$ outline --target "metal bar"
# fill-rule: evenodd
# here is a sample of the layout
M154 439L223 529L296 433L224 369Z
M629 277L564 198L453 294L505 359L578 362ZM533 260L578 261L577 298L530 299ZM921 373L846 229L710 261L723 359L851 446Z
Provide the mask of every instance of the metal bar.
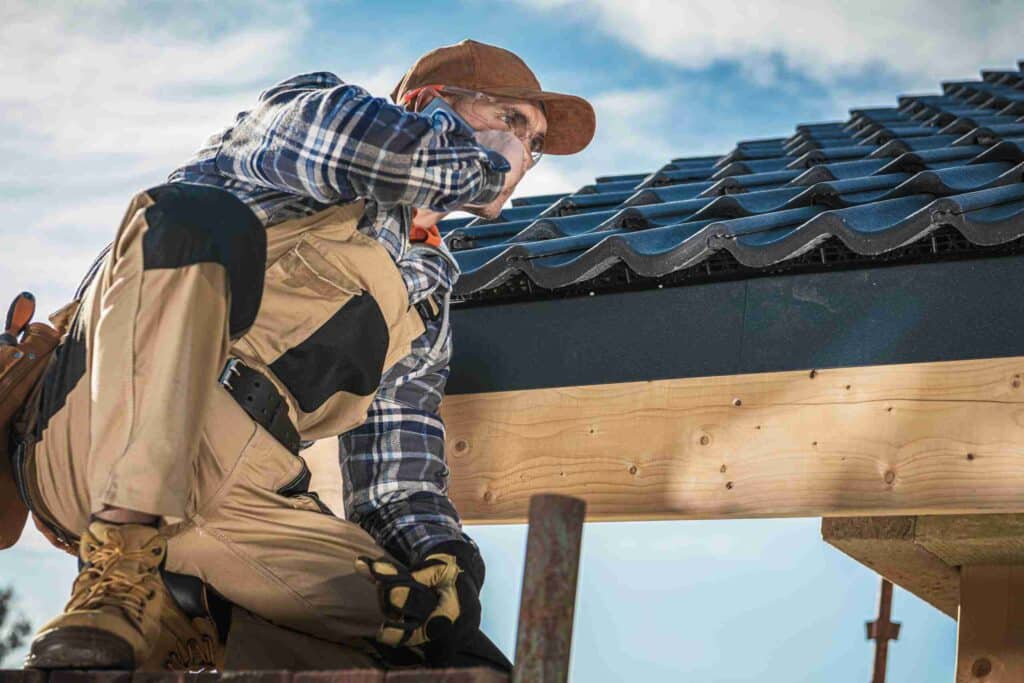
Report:
M572 497L550 494L532 496L530 503L526 557L517 636L516 663L512 680L516 683L566 683L568 676L582 532L586 506L584 501Z
M875 652L872 683L885 683L886 678L888 643L898 638L901 624L891 621L891 612L893 588L893 584L882 577L879 599L878 618L873 622L868 622L867 627L868 639L875 639Z

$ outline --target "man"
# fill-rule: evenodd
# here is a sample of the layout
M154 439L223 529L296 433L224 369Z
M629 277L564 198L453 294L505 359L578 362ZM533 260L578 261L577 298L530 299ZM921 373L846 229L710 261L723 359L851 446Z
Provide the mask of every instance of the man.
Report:
M459 269L438 236L436 221L458 207L492 218L542 153L567 154L582 150L594 135L594 110L581 98L544 92L528 67L510 52L471 40L423 55L394 90L394 106L323 72L292 78L263 93L256 105L208 143L164 185L136 196L108 253L86 289L69 330L26 412L23 440L14 453L21 492L51 532L77 545L81 569L65 612L43 627L33 643L27 664L41 668L130 668L153 665L155 643L172 638L174 656L155 666L193 666L209 662L212 635L197 621L208 605L188 605L196 577L231 602L277 624L352 647L354 659L380 656L367 642L420 652L430 664L446 664L478 631L484 564L446 495L443 424L438 416L451 350L447 300ZM339 434L347 520L338 519L311 490L299 443ZM440 96L458 113L418 114Z

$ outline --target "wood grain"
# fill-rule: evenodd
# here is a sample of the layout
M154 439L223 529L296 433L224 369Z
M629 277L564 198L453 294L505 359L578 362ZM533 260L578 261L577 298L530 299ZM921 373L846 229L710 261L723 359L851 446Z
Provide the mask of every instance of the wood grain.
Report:
M827 518L822 520L822 536L825 541L897 585L922 599L956 620L959 600L959 572L923 547L915 542L915 534L918 517L868 517L864 518Z
M991 514L986 515L952 516L935 516L919 517L917 521L915 541L950 566L989 564L997 565L1012 564L1024 564L1024 514Z
M967 565L961 571L961 606L959 622L956 683L1018 683L1024 680L1024 566L990 565Z
M622 520L1004 512L1024 511L1024 391L1021 387L1024 357L713 377L449 396L441 409L447 425L446 453L452 471L450 493L465 521L472 523L525 522L529 496L549 491L580 497L587 502L589 520Z

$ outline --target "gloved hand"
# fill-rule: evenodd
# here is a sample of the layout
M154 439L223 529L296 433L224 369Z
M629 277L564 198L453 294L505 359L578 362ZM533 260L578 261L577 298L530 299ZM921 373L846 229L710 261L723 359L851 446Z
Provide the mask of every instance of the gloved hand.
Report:
M387 646L421 646L428 663L441 666L450 661L460 646L479 629L481 615L479 593L484 577L484 564L476 548L466 541L448 541L432 548L422 561L408 569L386 558L373 559L363 556L356 560L356 570L377 583L381 606L386 618L376 639Z

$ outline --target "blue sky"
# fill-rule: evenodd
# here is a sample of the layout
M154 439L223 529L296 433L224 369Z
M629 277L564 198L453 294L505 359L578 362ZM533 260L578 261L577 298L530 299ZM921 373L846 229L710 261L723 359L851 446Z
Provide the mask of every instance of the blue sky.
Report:
M159 181L266 86L300 71L329 70L384 97L415 57L430 48L470 37L511 48L528 60L546 87L588 96L598 111L598 131L591 148L573 158L548 158L524 180L520 195L572 190L600 175L653 170L672 157L726 152L740 139L788 135L797 123L844 119L850 106L892 105L900 92L935 92L941 79L975 78L979 67L1012 67L1020 54L1019 27L1024 24L1024 5L1014 1L891 0L871 1L607 0L580 3L566 0L391 2L174 2L42 3L8 0L0 10L0 213L0 298L32 287L45 311L64 303L95 252L111 237L130 195ZM863 622L874 615L877 577L820 541L817 519L587 525L572 670L577 681L866 681L872 648L864 640ZM905 631L890 653L892 681L946 679L954 664L955 624L909 594L897 591L894 610ZM485 597L485 626L507 653L513 648L525 529L513 526L472 529L490 564ZM30 534L17 549L0 553L0 584L11 582L21 591L23 609L38 625L61 607L74 565Z

